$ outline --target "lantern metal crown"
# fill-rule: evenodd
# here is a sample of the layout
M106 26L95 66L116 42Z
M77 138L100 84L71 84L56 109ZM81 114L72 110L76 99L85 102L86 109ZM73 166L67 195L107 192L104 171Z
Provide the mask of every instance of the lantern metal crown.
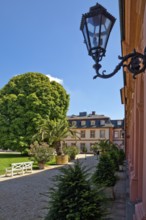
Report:
M96 5L90 8L89 12L82 15L80 30L82 31L84 39L88 52L88 54L92 57L95 62L93 66L96 72L96 75L92 78L94 79L98 77L105 78L103 79L109 78L113 76L119 71L122 66L127 67L128 71L132 73L133 74L133 78L140 73L144 72L146 68L146 47L144 50L144 54L142 54L138 52L134 49L131 53L123 57L119 56L118 58L121 60L112 73L108 74L105 74L105 70L100 73L99 70L101 68L101 64L99 63L105 55L108 41L110 34L116 20L104 7L97 3Z

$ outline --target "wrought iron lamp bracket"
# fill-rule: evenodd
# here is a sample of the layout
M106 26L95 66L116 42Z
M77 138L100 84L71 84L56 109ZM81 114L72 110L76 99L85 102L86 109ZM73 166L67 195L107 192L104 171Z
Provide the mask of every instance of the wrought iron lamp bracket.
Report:
M126 67L130 73L131 72L133 74L133 78L136 79L136 75L145 71L146 67L146 48L145 46L144 53L145 54L142 54L138 52L134 49L133 52L123 57L120 56L118 57L121 61L116 67L113 72L109 74L105 74L106 72L105 70L100 73L99 72L100 67L101 69L101 64L97 61L95 65L93 66L96 71L96 75L92 78L95 79L98 77L106 79L111 77L115 75L120 69L123 66L124 69ZM127 64L128 59L129 61Z

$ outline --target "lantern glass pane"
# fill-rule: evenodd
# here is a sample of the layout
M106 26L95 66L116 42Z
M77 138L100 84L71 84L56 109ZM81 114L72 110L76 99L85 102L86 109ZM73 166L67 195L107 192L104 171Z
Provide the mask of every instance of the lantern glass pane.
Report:
M85 41L88 51L89 51L89 43L87 31L86 25L84 23L83 34Z
M101 26L100 41L100 47L104 48L105 49L106 47L110 32L112 24L111 20L103 15L102 16Z
M96 49L99 45L99 37L100 27L101 15L96 16L87 18L87 23L89 35L90 40L91 48L95 48L96 46Z

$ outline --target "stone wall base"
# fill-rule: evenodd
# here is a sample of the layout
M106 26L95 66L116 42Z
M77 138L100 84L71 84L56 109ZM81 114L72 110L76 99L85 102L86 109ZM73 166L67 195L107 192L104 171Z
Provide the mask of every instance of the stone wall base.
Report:
M146 210L144 210L143 203L142 202L135 205L135 215L133 216L133 220L146 220Z

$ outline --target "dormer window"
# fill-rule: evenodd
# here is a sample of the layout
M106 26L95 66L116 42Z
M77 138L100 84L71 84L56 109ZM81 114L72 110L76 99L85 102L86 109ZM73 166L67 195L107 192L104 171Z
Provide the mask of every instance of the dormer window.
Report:
M122 121L120 119L118 122L117 120L117 125L122 125Z
M76 126L77 124L77 122L76 121L72 121L72 126Z
M91 120L90 122L91 126L94 126L95 124L95 120Z
M100 125L105 125L105 120L100 120Z
M86 125L86 121L81 121L81 126L85 126Z

